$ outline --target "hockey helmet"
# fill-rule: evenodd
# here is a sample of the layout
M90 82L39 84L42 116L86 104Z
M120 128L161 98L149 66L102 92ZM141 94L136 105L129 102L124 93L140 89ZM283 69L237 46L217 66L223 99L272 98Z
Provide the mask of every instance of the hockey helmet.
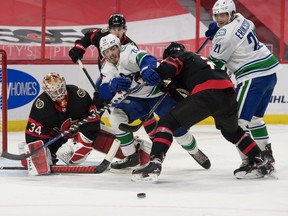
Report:
M65 100L65 96L67 95L66 84L64 77L60 76L58 73L54 72L49 72L43 79L42 88L50 97L53 101L62 102L60 101Z
M108 21L109 27L109 28L114 27L121 27L126 28L126 21L123 14L115 13L117 14L112 14L109 19Z
M229 17L229 22L230 20L234 11L234 13L236 12L236 8L235 4L233 0L217 0L212 9L213 15L213 20L216 21L215 16L217 14L224 13L228 13Z
M112 34L108 34L107 36L101 38L100 41L100 49L102 56L105 56L104 51L114 46L116 46L120 48L121 43L119 38L116 36Z
M165 59L169 56L175 53L181 52L185 52L186 50L185 46L184 45L177 42L171 42L169 46L164 50L163 55L163 59Z

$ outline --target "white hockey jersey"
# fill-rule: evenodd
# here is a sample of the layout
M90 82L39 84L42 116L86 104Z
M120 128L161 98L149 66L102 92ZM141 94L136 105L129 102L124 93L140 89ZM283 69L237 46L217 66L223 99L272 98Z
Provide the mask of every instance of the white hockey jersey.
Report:
M231 22L218 30L212 42L212 49L209 58L213 61L219 61L225 64L230 73L232 72L235 76L238 83L257 77L269 75L275 73L279 66L279 62L263 43L259 41L255 33L255 25L249 20L243 17L240 13L235 14L236 18Z
M103 76L102 84L110 82L113 78L123 76L121 77L126 77L133 81L130 88L133 88L138 85L137 80L136 74L140 75L140 70L139 66L144 56L149 55L146 51L140 50L135 46L131 44L127 44L120 47L120 57L117 65L115 65L107 60L106 60L102 66L101 72ZM152 98L157 97L163 94L158 87L154 86L145 86L133 93L129 95L133 97L146 98Z

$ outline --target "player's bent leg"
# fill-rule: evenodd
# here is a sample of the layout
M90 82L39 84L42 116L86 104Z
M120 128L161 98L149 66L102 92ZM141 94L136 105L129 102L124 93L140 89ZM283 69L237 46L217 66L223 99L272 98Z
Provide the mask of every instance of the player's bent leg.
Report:
M111 167L110 171L114 173L131 173L133 169L140 165L139 153L137 147L138 142L134 139L133 133L127 132L125 132L119 129L119 125L122 123L128 124L129 120L128 121L128 117L126 114L123 110L119 108L115 108L109 117L109 121L111 125L114 130L116 138L120 141L120 147L122 152L124 156L124 158L118 161L111 163Z
M51 172L50 167L51 164L52 166L52 162L51 155L49 149L45 148L43 148L37 154L30 156L32 157L27 158L27 162L28 170L29 175L41 175L48 174ZM29 153L30 153L42 146L44 145L43 141L34 141L36 142L28 143L24 148L28 154Z
M211 167L211 163L208 157L198 148L196 140L190 131L189 131L184 134L180 136L176 136L177 132L176 134L174 130L174 137L178 144L180 144L182 148L186 150L199 165L206 169L208 169ZM183 128L182 130L184 130Z
M235 177L239 179L260 178L264 177L263 176L272 174L274 172L274 168L272 164L266 159L264 157L260 149L252 138L245 133L240 126L239 126L236 131L229 131L221 130L222 133L225 138L232 143L236 145L239 150L245 155L247 156L249 161L246 165L240 166L240 168L236 169L234 172Z

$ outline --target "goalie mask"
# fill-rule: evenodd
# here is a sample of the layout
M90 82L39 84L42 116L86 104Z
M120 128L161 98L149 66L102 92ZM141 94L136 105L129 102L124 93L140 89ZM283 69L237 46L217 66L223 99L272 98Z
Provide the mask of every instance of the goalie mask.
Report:
M67 106L67 96L66 83L64 77L60 76L59 74L55 72L51 72L46 75L45 76L43 79L42 89L49 95L52 100L58 102L59 104L62 108L66 108Z
M186 50L184 45L176 42L173 42L164 50L163 55L163 59L165 59L169 56L176 53L181 52L185 52Z

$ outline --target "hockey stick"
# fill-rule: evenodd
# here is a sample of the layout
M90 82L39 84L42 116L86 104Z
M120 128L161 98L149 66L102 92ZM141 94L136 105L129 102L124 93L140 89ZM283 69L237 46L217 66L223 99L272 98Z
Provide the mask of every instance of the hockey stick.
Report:
M102 162L97 166L91 166L71 165L50 165L51 173L94 173L99 174L105 171L109 166L116 154L120 146L120 142L119 140L115 140L109 151ZM27 170L27 168L26 167L22 167L0 166L0 170Z
M6 152L2 152L1 157L6 158L12 160L22 160L27 158L35 154L40 151L44 148L52 144L63 137L78 130L80 126L86 123L91 119L96 117L97 114L99 115L105 111L107 109L113 105L113 103L119 103L121 102L132 93L138 90L147 84L144 81L143 83L136 86L117 98L112 100L111 103L110 103L106 105L98 111L97 109L95 114L93 113L80 121L76 124L71 126L68 130L63 132L50 140L42 146L30 153L18 155L17 154L13 154Z
M138 131L143 124L145 122L146 122L155 111L165 98L167 95L167 91L166 93L161 96L161 97L155 104L143 120L141 120L141 123L137 125L135 125L135 126L122 123L119 125L119 129L127 132L134 132Z
M96 93L97 91L98 93L98 90L95 83L93 81L87 70L84 66L81 60L79 58L77 61L78 65L79 64L86 76L93 87Z
M135 132L140 129L140 128L146 120L147 121L154 112L164 99L166 97L167 93L165 93L153 107L144 119L141 119L141 123L139 125L135 125L135 126L122 123L119 125L119 129L128 132ZM200 47L196 52L197 54L205 47L209 40L209 38L206 38L206 39Z

